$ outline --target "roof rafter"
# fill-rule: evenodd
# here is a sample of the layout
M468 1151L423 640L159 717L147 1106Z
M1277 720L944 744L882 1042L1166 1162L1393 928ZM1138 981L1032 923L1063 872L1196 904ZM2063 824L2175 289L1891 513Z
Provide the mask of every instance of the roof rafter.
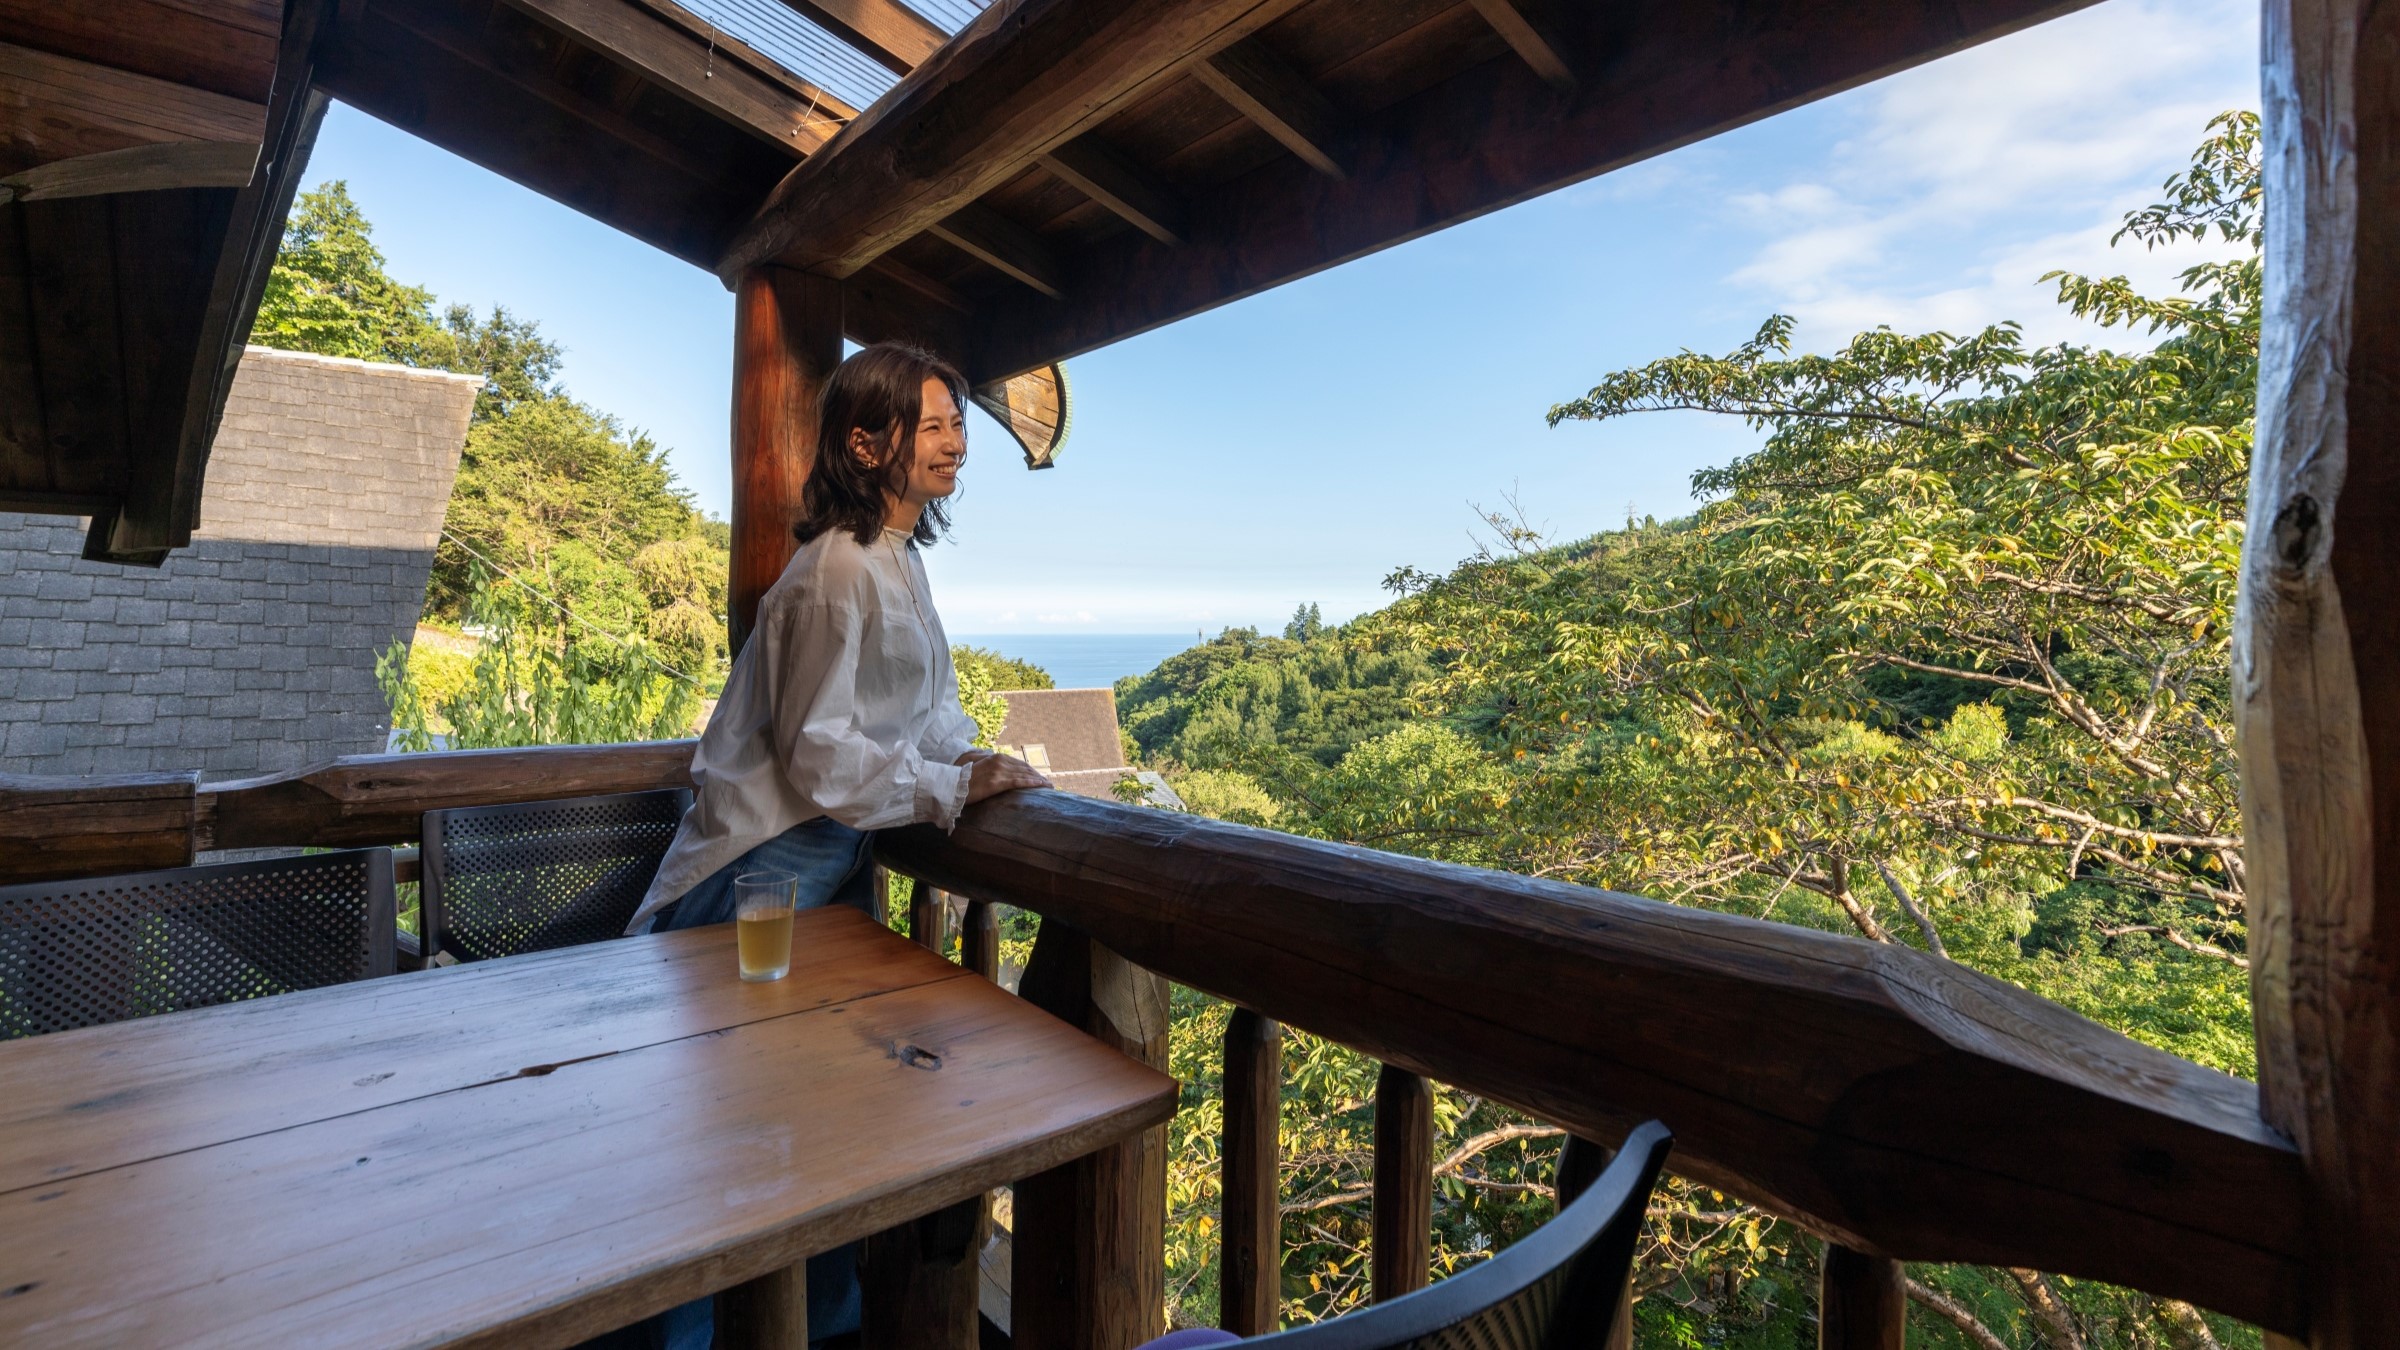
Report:
M1347 175L1343 150L1343 119L1329 101L1286 63L1254 42L1243 42L1194 62L1191 72L1212 91L1318 172L1339 180Z
M1564 44L1543 17L1528 0L1470 0L1471 4L1538 76L1560 90L1572 90L1578 81Z
M1066 358L2088 5L2093 0L1862 0L1831 7L1801 0L1630 0L1584 12L1569 35L1579 51L1609 53L1571 97L1563 97L1516 58L1491 59L1422 92L1351 123L1352 175L1340 181L1281 157L1193 200L1188 239L1179 249L1132 232L1096 242L1074 254L1074 283L1058 302L998 297L973 316L969 378L985 382Z
M685 24L674 19L689 13L660 0L506 0L510 4L583 44L765 139L798 154L812 153L830 139L855 111L830 94L790 77L772 81L765 72L780 72L782 67L738 44L738 40L714 35L704 47Z
M1189 208L1177 193L1091 136L1059 146L1039 159L1042 167L1156 240L1170 244L1182 242Z
M786 5L889 70L904 75L925 62L949 40L949 35L898 0L780 0Z
M1138 7L1119 0L1025 0L1017 5L992 7L867 111L842 137L789 173L717 262L721 279L770 260L836 277L848 277L892 247L927 230L1017 174L1043 154L1095 128L1134 97L1175 75L1192 56L1220 49L1293 8L1297 0L1158 0Z

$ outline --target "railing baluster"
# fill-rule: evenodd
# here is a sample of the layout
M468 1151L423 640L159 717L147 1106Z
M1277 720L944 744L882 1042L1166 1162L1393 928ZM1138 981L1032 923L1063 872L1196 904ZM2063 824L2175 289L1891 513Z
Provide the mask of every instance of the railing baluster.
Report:
M1903 1269L1900 1262L1866 1254L1827 1241L1823 1252L1819 1322L1821 1350L1901 1350L1905 1343L1906 1295Z
M961 964L988 979L997 983L999 973L998 913L993 903L980 900L970 900L966 907L961 938Z
M912 879L909 906L909 935L913 941L939 954L947 949L943 931L944 909L941 893L920 879Z
M1163 1332L1167 1130L1163 1124L1129 1140L1019 1182L1014 1197L1012 1332L1018 1350L1127 1350ZM1164 1071L1168 1053L1167 983L1056 919L1045 919L1019 989L1023 998L1138 1060Z
M1555 1178L1556 1201L1562 1211L1587 1191L1613 1159L1615 1150L1582 1136L1570 1135L1563 1144ZM1616 1313L1601 1350L1632 1350L1633 1337L1631 1275L1629 1271L1627 1285L1620 1298Z
M985 1198L980 1195L867 1238L862 1269L862 1350L974 1350L978 1339L979 1254L986 1229Z
M1378 1075L1376 1094L1371 1239L1372 1299L1379 1303L1423 1287L1429 1282L1432 1172L1431 1086L1419 1075L1386 1063Z
M1248 1338L1279 1330L1281 1261L1280 1244L1279 1130L1283 1037L1279 1023L1237 1006L1224 1035L1224 1123L1221 1153L1222 1189L1220 1240L1222 1281L1220 1320L1223 1329Z

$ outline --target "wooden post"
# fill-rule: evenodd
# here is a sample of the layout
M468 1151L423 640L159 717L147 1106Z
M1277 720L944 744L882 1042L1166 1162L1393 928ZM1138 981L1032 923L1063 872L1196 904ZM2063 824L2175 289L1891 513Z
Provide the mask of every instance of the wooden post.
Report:
M986 901L970 900L966 906L961 935L961 964L988 979L997 983L999 968L999 947L998 916L995 906Z
M2306 1167L2314 1257L2308 1275L2308 1343L2320 1350L2400 1346L2400 1067L2400 602L2393 583L2400 570L2400 10L2362 0L2268 0L2264 14L2263 113L2266 213L2264 320L2256 437L2232 659L2242 759L2254 1017L2265 1115L2299 1145Z
M1221 1328L1247 1338L1276 1332L1280 1325L1280 1232L1279 1125L1282 1076L1282 1034L1279 1024L1247 1008L1235 1008L1224 1036L1224 1119L1221 1152Z
M773 584L797 547L791 531L798 517L802 489L815 458L817 394L841 359L843 324L839 282L767 265L744 272L735 288L735 333L731 441L733 486L728 618L730 650L738 654L750 632L759 599Z
M1555 1180L1556 1204L1563 1211L1590 1188L1613 1159L1615 1150L1583 1136L1569 1135L1562 1146ZM1602 1344L1602 1350L1633 1350L1633 1296L1630 1270L1625 1290L1621 1294L1609 1332Z
M1821 1261L1820 1350L1903 1350L1906 1339L1906 1288L1901 1262L1854 1251L1827 1241Z
M1371 1298L1378 1303L1427 1286L1430 1266L1432 1137L1431 1086L1416 1074L1386 1063L1379 1072L1376 1092L1371 1237Z
M945 953L947 945L944 929L944 906L941 893L921 880L913 880L910 890L909 915L909 936L915 942L938 954Z
M728 1350L808 1350L808 1336L805 1261L772 1272L717 1294L715 1301L716 1320L715 1344Z
M977 1196L868 1238L862 1265L862 1350L973 1350L978 1341L979 1254L985 1229L985 1198Z
M1164 1332L1164 1229L1166 1217L1166 1130L1163 1125L1121 1144L1019 1182L1014 1193L1012 1331L1016 1350L1128 1350ZM1167 1067L1168 994L1165 982L1055 919L1045 919L1020 986L1020 996L1138 1060L1163 1070Z

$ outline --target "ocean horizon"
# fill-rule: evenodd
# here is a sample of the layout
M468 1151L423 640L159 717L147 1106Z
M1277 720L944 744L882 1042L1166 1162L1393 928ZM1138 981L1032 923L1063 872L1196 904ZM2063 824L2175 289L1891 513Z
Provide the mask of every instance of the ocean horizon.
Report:
M983 648L1043 668L1059 688L1109 687L1124 676L1146 674L1167 658L1205 641L1197 632L1160 634L1039 633L1029 634L950 634L952 643Z

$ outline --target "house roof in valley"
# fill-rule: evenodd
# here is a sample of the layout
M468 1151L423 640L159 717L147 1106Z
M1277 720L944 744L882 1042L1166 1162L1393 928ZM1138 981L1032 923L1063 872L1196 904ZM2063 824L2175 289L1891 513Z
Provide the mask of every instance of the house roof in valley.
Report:
M1113 690L1104 688L1003 691L998 695L1008 703L1008 718L994 742L1003 749L1031 760L1051 776L1099 770L1121 770L1126 768Z

